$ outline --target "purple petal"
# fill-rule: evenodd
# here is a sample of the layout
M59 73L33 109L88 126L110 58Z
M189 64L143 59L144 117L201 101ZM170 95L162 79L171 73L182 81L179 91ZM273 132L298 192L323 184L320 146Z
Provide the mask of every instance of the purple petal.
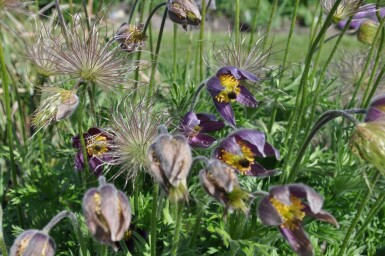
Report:
M80 137L81 136L77 135L73 137L72 138L72 146L75 148L81 149L79 148L81 148L81 144Z
M245 175L249 176L253 176L260 177L262 178L271 176L277 173L277 171L275 170L268 170L263 167L263 166L256 162L255 162L250 166L251 168L251 170L250 170L245 173Z
M193 147L197 147L206 148L210 147L216 140L216 139L208 135L204 134L197 134L197 135L193 137L188 139L189 144Z
M256 82L259 81L258 77L251 73L247 71L243 70L238 70L241 75L242 78L240 79L242 80L246 79L252 81L252 82Z
M95 175L99 176L102 172L104 168L104 161L98 157L94 156L92 156L89 160L89 164L90 168Z
M88 131L88 134L92 136L99 135L99 134L103 134L104 133L104 129L103 131L102 129L93 127L94 128L90 128Z
M198 125L200 121L199 121L197 116L194 112L190 111L183 117L182 121L182 125L184 128L189 127L187 128L194 128Z
M211 132L217 131L222 129L224 126L224 122L220 121L218 121L215 115L203 113L199 113L198 115L197 113L197 117L200 121L200 123L199 125L201 128L200 132L202 133Z
M219 94L224 88L221 84L219 78L215 76L209 79L207 83L207 87L206 87L209 92L213 98Z
M224 120L228 122L232 127L236 127L235 118L232 108L230 104L225 102L219 102L214 98L213 97L214 104L218 112L220 113Z
M84 168L84 161L83 154L81 150L80 150L76 153L75 158L75 167L77 171L83 170Z
M276 149L271 145L269 143L265 143L264 152L266 156L275 156L275 157L278 161L280 158L280 154L278 150Z
M370 122L377 121L385 120L385 113L377 108L373 107L370 107L367 113L364 121L366 122Z
M218 70L216 76L227 75L231 75L237 79L238 80L249 80L253 82L259 81L258 80L258 78L254 75L247 71L238 69L237 67L231 66L226 66L228 67L224 67Z
M309 216L322 221L329 223L339 228L339 225L337 221L333 215L326 211L322 210L321 209L318 213L314 213L311 209L310 206L304 203L303 205L305 206L303 210L304 211L306 216Z
M258 102L257 101L253 95L253 94L248 91L245 86L239 86L240 90L240 92L237 96L236 101L237 101L246 106L250 107L255 108L258 106Z
M259 217L261 221L264 225L271 226L278 226L282 224L283 222L282 218L272 204L271 204L269 196L267 196L263 198L259 204L257 211Z
M379 95L375 97L371 100L370 105L370 107L375 107L384 106L385 108L385 95Z
M297 226L298 224L298 229L295 229L291 230L287 228L279 227L279 229L285 239L287 240L291 247L298 255L303 256L310 256L314 255L311 243L308 237L302 227L300 223L298 221Z
M292 203L290 199L291 194L290 193L289 188L287 185L284 185L280 186L274 186L270 188L269 193L269 194L277 200L286 205L291 205Z
M291 184L289 185L288 185L290 193L295 196L299 198L306 198L309 204L310 208L313 213L317 213L321 210L323 203L323 197L310 187L303 184Z
M266 141L265 138L265 134L261 132L255 130L247 129L241 129L231 134L230 136L232 136L243 141L245 141L249 143L248 145L251 149L253 153L259 156L265 157L264 149Z
M240 147L238 143L236 143L235 137L231 136L229 136L221 141L219 145L214 152L214 156L217 157L218 157L218 153L222 150L224 150L233 154L239 154L241 151Z

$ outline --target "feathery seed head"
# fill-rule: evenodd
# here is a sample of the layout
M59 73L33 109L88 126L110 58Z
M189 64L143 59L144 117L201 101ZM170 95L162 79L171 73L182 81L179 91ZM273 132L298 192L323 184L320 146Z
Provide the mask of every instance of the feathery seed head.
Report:
M350 17L355 15L357 12L362 11L368 8L371 5L367 5L363 6L361 5L366 1L364 0L342 0L338 6L332 18L333 23L337 23L341 21L342 20L350 18ZM321 0L321 4L326 14L329 14L332 8L336 2L336 0Z

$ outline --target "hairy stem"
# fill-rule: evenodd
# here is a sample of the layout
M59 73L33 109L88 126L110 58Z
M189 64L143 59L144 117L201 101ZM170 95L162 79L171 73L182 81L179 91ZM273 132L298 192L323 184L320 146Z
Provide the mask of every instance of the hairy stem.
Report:
M177 254L179 239L181 224L181 219L183 207L183 203L182 202L178 202L176 205L176 213L177 217L175 229L174 234L174 239L172 245L171 255L174 256L178 255Z
M153 188L152 199L153 200L152 204L151 223L150 233L151 239L150 245L151 247L151 256L155 256L156 254L156 240L157 226L156 228L157 220L157 205L159 189L159 184L155 183Z

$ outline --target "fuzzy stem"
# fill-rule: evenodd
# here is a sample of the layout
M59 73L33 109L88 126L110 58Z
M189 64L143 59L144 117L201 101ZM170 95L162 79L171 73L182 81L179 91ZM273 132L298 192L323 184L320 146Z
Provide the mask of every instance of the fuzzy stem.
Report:
M342 0L336 0L321 29L314 41L311 45L306 57L304 70L303 70L298 90L295 106L300 111L297 111L297 115L294 116L289 125L289 128L286 133L286 138L291 134L291 130L294 125L294 121L297 124L292 135L292 139L290 144L292 145L287 157L290 160L291 154L294 150L295 143L302 123L303 118L305 114L305 110L307 95L307 87L308 77L313 56L316 48L320 42L330 25L332 20L332 17L338 6Z
M249 51L251 50L254 40L254 35L256 34L255 31L257 26L258 16L257 14L261 0L257 0L256 4L255 5L256 13L254 15L254 19L252 24L251 33L249 41L249 45L248 47Z
M67 46L70 46L71 44L69 39L68 32L65 21L63 15L63 14L60 7L59 0L55 0L55 6L58 13L59 22L61 27L62 33L65 39Z
M367 227L372 220L377 214L382 208L383 210L383 205L385 201L385 192L382 192L378 197L370 211L367 215L366 219L363 221L363 225L359 230L355 238L357 240L359 240L366 230Z
M193 111L194 108L198 97L202 89L205 87L208 80L208 79L204 81L199 85L199 86L195 92L195 93L191 102L190 111Z
M153 92L153 88L155 80L155 75L157 67L159 54L161 44L163 33L165 22L167 15L168 12L167 7L164 12L161 24L159 33L155 52L154 57L151 73L149 85L149 90L150 96Z
M274 18L278 3L278 0L274 0L271 10L269 20L267 26L266 33L266 37L264 39L262 49L265 49L266 44L269 37L268 35L269 35L271 28L273 20L273 18Z
M235 29L234 27L235 33L235 43L237 47L239 46L240 38L240 6L240 0L236 0L236 8L235 25Z
M201 220L204 213L204 211L202 210L200 210L197 215L192 235L191 236L190 242L189 244L189 248L194 248L196 243L197 238L200 228Z
M175 229L174 236L171 253L172 256L176 256L177 254L178 245L179 241L180 230L181 224L181 220L183 207L183 203L181 202L177 202L176 207L177 217Z
M3 211L0 203L0 248L3 256L8 256L8 254L5 242L4 240L3 231L2 226L3 228Z
M173 83L176 83L177 71L177 30L178 28L176 23L174 23L173 30Z
M295 179L295 177L298 171L298 168L300 165L305 152L311 141L318 131L326 124L330 121L338 117L343 117L349 120L355 124L359 123L358 122L355 118L345 111L341 110L333 110L325 112L322 116L321 114L321 116L313 127L306 139L304 141L298 153L286 183L292 183Z
M132 19L137 5L139 1L140 0L135 0L135 1L131 10L130 13L128 21L128 24L131 24Z
M148 27L154 14L155 14L157 10L163 6L164 6L168 3L167 2L163 2L163 3L158 4L151 12L148 17L146 21L145 25L143 29L143 33L145 36ZM167 12L167 7L166 9L166 14Z
M344 254L350 238L357 224L358 223L363 211L369 200L372 192L372 189L368 189L361 204L358 209L354 219L353 220L349 227L339 251L338 256L343 256ZM375 185L378 180L380 176L380 172L378 170L372 180L373 187Z
M51 219L47 225L43 228L42 232L45 232L43 233L48 234L53 227L64 218L69 217L72 221L73 223L77 223L77 221L76 216L71 212L66 210L61 212Z
M16 193L18 193L18 189L19 187L17 179L16 167L15 156L14 158L13 132L11 106L11 100L9 88L9 79L6 67L5 60L2 43L3 39L2 31L0 28L0 65L1 71L2 85L4 93L4 101L6 112L6 127L9 151L9 158L10 166L12 177L12 182ZM18 203L17 207L18 217L20 226L24 227L23 226L23 222L21 206ZM6 184L9 182L5 183Z
M82 152L83 156L84 166L85 172L83 176L83 183L85 189L87 183L86 178L90 171L89 167L87 150L85 140L83 134L83 109L85 105L85 102L83 98L84 97L80 97L80 103L79 103L77 119L78 123L78 132L81 143ZM79 84L83 84L83 82L79 82ZM84 95L84 93L81 94Z
M206 8L203 7L206 6L206 0L202 0L202 12L201 14L202 18L200 26L199 41L199 81L202 81L204 76L203 71L205 66L204 65L203 57L204 47L204 32L205 26L206 12Z
M203 156L198 156L193 159L193 164L197 163L201 161L205 163L207 165L209 163L209 159L207 157Z
M158 131L158 135L163 134L168 134L168 132L167 127L163 124L162 124L157 127Z
M159 184L155 183L157 184L154 184L152 196L153 201L152 204L151 223L150 232L151 240L150 244L151 248L151 256L155 256L156 254L156 240L157 226L156 228L157 220L157 205L159 189Z

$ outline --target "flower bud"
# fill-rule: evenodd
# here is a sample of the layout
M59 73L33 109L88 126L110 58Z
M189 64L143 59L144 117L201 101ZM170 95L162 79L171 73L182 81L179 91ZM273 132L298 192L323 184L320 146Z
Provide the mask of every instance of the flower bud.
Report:
M185 30L187 30L187 25L190 25L199 26L202 18L198 8L194 0L168 0L167 4L168 12L170 19L174 22L182 25Z
M363 159L368 162L373 164L378 170L384 174L385 160L385 122L370 122L366 123L361 123L357 125L351 137L350 144L352 151L358 155Z
M48 256L53 256L55 253L55 248L56 246L54 240L47 234L43 232L36 230L27 230L17 237L12 246L10 252L10 256L39 256L43 255Z
M185 137L181 135L177 135L173 136L169 134L161 134L153 144L149 147L148 155L151 165L151 170L153 175L168 195L171 201L175 202L183 199L187 200L188 196L187 183L186 179L190 170L192 159L191 150Z
M118 249L114 243L122 239L126 230L129 228L131 220L131 207L128 199L124 193L116 189L114 185L105 183L105 179L102 175L99 179L99 187L88 190L83 199L83 211L87 225L94 238L101 243L111 245L116 250Z
M375 42L374 41L379 25L378 23L372 20L367 19L361 24L358 30L357 37L360 42L371 45Z
M210 160L206 168L200 171L199 175L201 184L204 188L208 194L216 199L225 206L226 210L230 212L230 213L234 210L240 210L246 213L248 210L245 200L249 198L249 194L241 189L239 185L237 177L235 171L230 167L218 160L214 159Z
M385 95L380 95L372 99L372 100L368 109L368 111L365 118L365 122L372 122L385 121Z

